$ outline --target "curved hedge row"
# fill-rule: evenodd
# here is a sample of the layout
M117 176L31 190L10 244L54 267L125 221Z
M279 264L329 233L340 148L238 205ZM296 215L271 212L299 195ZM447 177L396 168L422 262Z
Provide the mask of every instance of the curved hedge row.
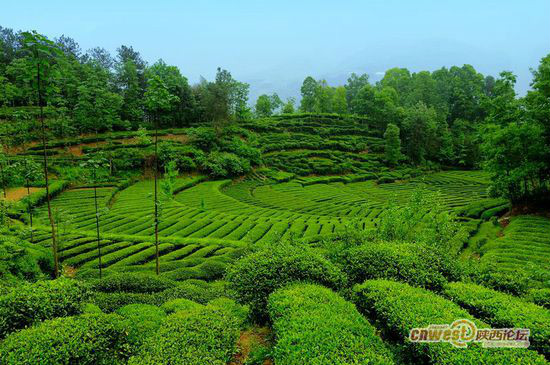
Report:
M417 244L398 243L392 242L384 242L376 243L372 242L343 251L338 259L342 267L352 284L361 283L368 279L387 279L405 282L413 286L424 287L430 289L441 289L447 281L446 276L453 276L458 270L452 262L436 252L426 247L421 247Z
M457 282L447 284L443 292L444 295L476 316L496 327L503 328L530 328L530 346L550 359L550 311L544 308L516 297L502 293L474 284Z
M56 280L42 281L34 283L28 283L20 286L13 290L8 294L0 297L0 338L5 337L9 333L32 325L43 320L74 315L81 313L82 303L88 296L87 287L83 284L74 280L61 278Z
M530 289L526 297L527 299L540 306L550 309L550 288L544 288L540 289Z
M115 273L97 281L92 287L93 290L101 292L119 292L142 293L152 293L164 291L164 290L175 287L177 284L171 280L151 274L129 273Z
M467 319L472 321L479 327L489 327L484 323L477 320L456 304L425 289L412 287L407 284L384 280L373 280L354 287L354 299L359 310L376 319L379 324L384 330L386 335L406 342L406 347L413 363L427 363L441 365L449 365L482 364L487 365L518 364L548 364L542 356L533 351L524 349L484 348L477 344L468 344L468 348L455 348L449 343L413 343L407 340L411 329L428 326L432 324L450 324L459 319Z
M277 289L290 283L300 281L321 284L334 289L339 289L345 286L346 278L336 266L313 250L303 247L299 247L288 244L278 244L251 254L239 260L228 272L227 278L241 303L248 304L255 319L261 321L267 318L267 302L269 295Z
M168 316L157 332L146 340L139 353L130 359L129 365L187 364L224 365L229 361L236 350L236 342L240 333L240 329L243 319L235 315L233 311L225 309L215 305L210 305L185 311L181 311Z
M114 315L97 314L63 318L47 321L37 326L14 333L7 337L0 345L0 363L4 365L29 365L33 364L48 365L73 364L78 365L110 365L125 364L128 356L126 328L121 321L121 317Z
M331 364L335 365L362 364L393 364L391 354L376 334L375 329L357 310L353 304L348 302L329 289L316 285L301 284L288 288L276 290L269 298L269 312L277 339L277 343L274 349L273 356L275 363L279 365L290 365L299 364L320 365Z

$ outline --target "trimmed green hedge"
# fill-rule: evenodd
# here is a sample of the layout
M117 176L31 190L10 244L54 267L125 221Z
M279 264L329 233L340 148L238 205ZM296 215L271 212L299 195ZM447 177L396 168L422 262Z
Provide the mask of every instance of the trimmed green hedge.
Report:
M503 328L529 328L531 347L541 353L550 359L550 310L525 301L519 298L474 284L457 282L447 284L444 290L444 295L456 303L468 310L469 312L496 327Z
M199 280L191 279L180 283L176 286L157 293L137 293L115 292L110 293L96 292L92 294L92 302L98 306L101 310L107 313L113 312L120 308L130 304L147 304L159 306L166 302L176 299L187 299L200 304L206 304L212 300L228 295L227 283L221 281L209 283Z
M175 287L177 284L174 282L165 278L153 274L137 273L116 273L97 281L91 288L96 291L109 293L114 292L147 293L154 293L163 291L167 289Z
M550 288L544 288L540 289L532 289L527 293L526 298L536 304L545 308L550 309Z
M228 270L227 279L235 291L240 302L249 305L255 321L262 321L268 318L266 309L268 297L273 291L290 283L300 281L321 284L334 289L339 289L345 286L346 279L343 273L332 263L311 249L280 243L251 254L239 260Z
M125 319L122 322L128 333L128 341L133 351L131 352L137 351L148 337L156 332L166 317L166 314L164 310L156 306L145 304L131 304L121 308L116 311L116 313Z
M331 364L336 365L359 364L393 364L392 357L377 334L375 329L357 310L353 304L346 301L340 296L329 289L317 285L302 284L278 290L269 296L269 313L272 320L277 342L273 351L273 359L277 365L292 365L299 364L320 365Z
M411 329L428 326L432 324L450 324L459 319L467 319L472 321L480 328L486 328L488 325L476 319L456 304L436 294L425 289L412 287L407 284L384 280L371 280L354 287L354 300L359 310L377 321L378 325L383 328L385 336L397 339L405 342L406 353L410 358L411 363L446 365L473 365L482 364L486 365L519 364L548 364L542 356L533 351L525 349L483 348L478 344L469 343L467 348L456 348L449 343L413 343L407 340Z
M29 202L32 207L36 207L46 202L47 198L46 190L42 189L20 199L20 204L23 209L27 209ZM55 181L51 183L50 182L49 187L50 199L56 196L65 190L70 184L66 181Z
M167 314L171 314L176 312L189 310L196 309L202 307L202 305L198 303L192 301L188 299L181 298L175 299L165 302L161 307Z
M61 278L56 280L41 281L34 283L29 283L19 286L16 290L12 290L9 294L0 297L0 339L9 333L32 325L37 322L58 317L62 317L69 316L81 313L83 303L87 297L87 287L83 284L75 280Z
M393 242L383 242L377 243L372 242L343 251L337 261L341 264L342 270L346 272L351 283L354 284L361 283L368 279L388 279L406 282L411 285L440 290L447 281L446 276L452 276L451 272L457 271L452 262L428 247L420 247L416 244L401 244Z
M7 337L0 345L0 363L4 365L29 365L33 364L50 365L70 364L75 365L110 365L125 364L128 356L127 349L127 338L126 329L121 321L121 317L114 315L96 314L56 319L44 322L37 326L14 333Z
M155 334L147 339L138 354L130 359L128 365L190 364L213 365L226 365L236 350L236 342L239 336L242 319L237 317L231 312L214 305L209 305L204 307L178 312L167 317L163 324Z

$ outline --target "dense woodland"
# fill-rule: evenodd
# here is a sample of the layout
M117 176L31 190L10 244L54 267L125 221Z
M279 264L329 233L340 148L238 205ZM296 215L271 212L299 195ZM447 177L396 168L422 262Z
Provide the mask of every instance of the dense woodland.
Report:
M191 85L179 69L160 60L150 65L130 46L121 45L114 56L101 47L85 51L69 36L50 39L36 32L18 32L0 26L0 364L150 365L175 364L250 365L342 364L415 365L511 364L546 365L550 359L550 221L547 214L550 190L550 53L533 68L531 90L521 98L515 91L516 76L505 70L496 77L482 75L469 65L415 73L403 68L389 69L378 83L370 82L368 74L351 75L344 86L329 86L326 81L306 77L300 90L301 98L283 101L275 92L249 101L249 85L234 79L230 72L218 67L215 79ZM476 343L459 349L448 343L410 342L409 330L434 324L450 324L459 319L467 319L480 328L530 328L530 348L487 348Z

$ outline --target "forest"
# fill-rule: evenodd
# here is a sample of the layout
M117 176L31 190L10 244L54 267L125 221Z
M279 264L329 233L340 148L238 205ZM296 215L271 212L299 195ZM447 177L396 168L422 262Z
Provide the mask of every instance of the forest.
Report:
M282 99L275 91L249 100L250 84L236 80L228 69L217 68L214 79L191 84L178 68L160 60L149 64L133 46L121 45L113 55L102 46L83 51L76 40L66 35L51 39L35 31L19 31L0 26L0 353L0 364L129 364L243 365L352 364L548 364L550 355L550 52L531 68L532 81L526 95L516 93L516 74L505 69L496 76L480 74L471 64L414 72L398 67L388 69L376 83L367 74L351 74L344 85L329 85L325 79L304 78L297 98ZM528 347L500 346L497 338L456 343L414 340L410 331L465 320L477 329L529 329Z

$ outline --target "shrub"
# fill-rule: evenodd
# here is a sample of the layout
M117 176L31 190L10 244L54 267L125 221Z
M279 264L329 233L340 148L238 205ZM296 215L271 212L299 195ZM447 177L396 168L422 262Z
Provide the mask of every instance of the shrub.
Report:
M166 316L166 314L164 310L156 306L145 304L130 304L119 309L115 312L124 318L122 322L128 333L128 341L134 353L142 345L146 338L155 333L158 329Z
M529 328L531 347L541 353L550 359L550 311L533 303L529 303L519 298L492 290L478 285L458 282L450 283L446 286L443 294L475 315L486 321L492 325L502 328Z
M166 290L158 295L163 303L170 300L181 298L190 300L202 304L206 304L212 300L227 296L228 292L227 288L227 283L222 281L218 281L210 283L200 280L191 279L179 283L176 287Z
M37 322L58 317L70 316L80 313L82 309L82 303L87 297L87 288L81 283L75 280L67 279L59 279L52 281L41 281L31 284L25 284L20 286L6 295L0 297L0 339L15 330L21 329L32 325Z
M161 298L153 294L135 293L128 293L118 292L112 293L94 292L91 297L92 303L98 306L104 313L111 313L122 307L132 304L143 304L160 305Z
M39 325L10 335L0 344L0 362L4 365L18 365L29 364L52 365L66 364L83 365L106 365L125 364L127 357L126 331L119 316L113 315L98 314L56 319L44 322Z
M129 365L143 365L148 364L152 365L165 364L200 364L225 365L231 358L236 349L236 342L239 336L241 323L233 315L222 308L214 306L205 307L192 309L188 311L181 311L167 317L163 324L155 334L147 339L138 354L130 359Z
M526 297L528 300L540 306L550 309L550 288L544 288L540 289L530 289Z
M284 289L280 289L271 294L269 298L269 313L273 323L273 328L277 337L277 343L273 352L274 362L279 365L292 364L335 364L393 364L390 354L376 334L375 329L357 310L353 304L348 302L329 289L315 285L301 284Z
M53 272L53 261L51 251L47 248L38 245L34 245L17 237L12 236L9 232L0 232L0 276L4 282L16 280L20 279L32 281L45 278L46 274Z
M117 273L108 276L96 282L93 286L93 290L107 293L116 292L145 293L151 293L160 292L176 286L176 283L167 279L153 274L135 273Z
M354 300L359 310L375 319L387 336L397 338L405 342L406 355L411 357L410 363L427 363L441 365L483 364L488 365L517 364L546 364L544 358L533 351L524 349L482 348L478 343L469 343L467 348L457 348L449 343L416 343L407 341L411 328L422 328L434 324L450 324L459 319L467 319L473 321L479 329L489 327L484 323L475 319L467 312L452 302L425 289L412 287L407 284L384 280L371 280L354 287Z
M434 289L440 289L447 281L443 273L446 273L442 264L443 258L435 252L419 244L379 243L370 242L344 251L340 260L342 268L347 274L351 284L361 283L368 279L389 279L406 282L411 285Z
M488 263L490 264L475 265L471 268L470 279L476 283L496 290L519 296L526 294L530 286L531 274L524 270L519 269L512 272L501 270L497 264L493 263Z
M336 289L342 288L346 282L345 277L335 265L311 249L281 243L264 249L240 259L228 272L227 278L236 292L238 299L243 303L249 305L254 319L260 321L266 319L267 315L266 308L268 296L275 290L295 281L301 281L321 284Z
M161 307L167 314L171 314L179 311L190 310L202 307L202 305L192 301L188 299L181 298L175 299L165 302Z

